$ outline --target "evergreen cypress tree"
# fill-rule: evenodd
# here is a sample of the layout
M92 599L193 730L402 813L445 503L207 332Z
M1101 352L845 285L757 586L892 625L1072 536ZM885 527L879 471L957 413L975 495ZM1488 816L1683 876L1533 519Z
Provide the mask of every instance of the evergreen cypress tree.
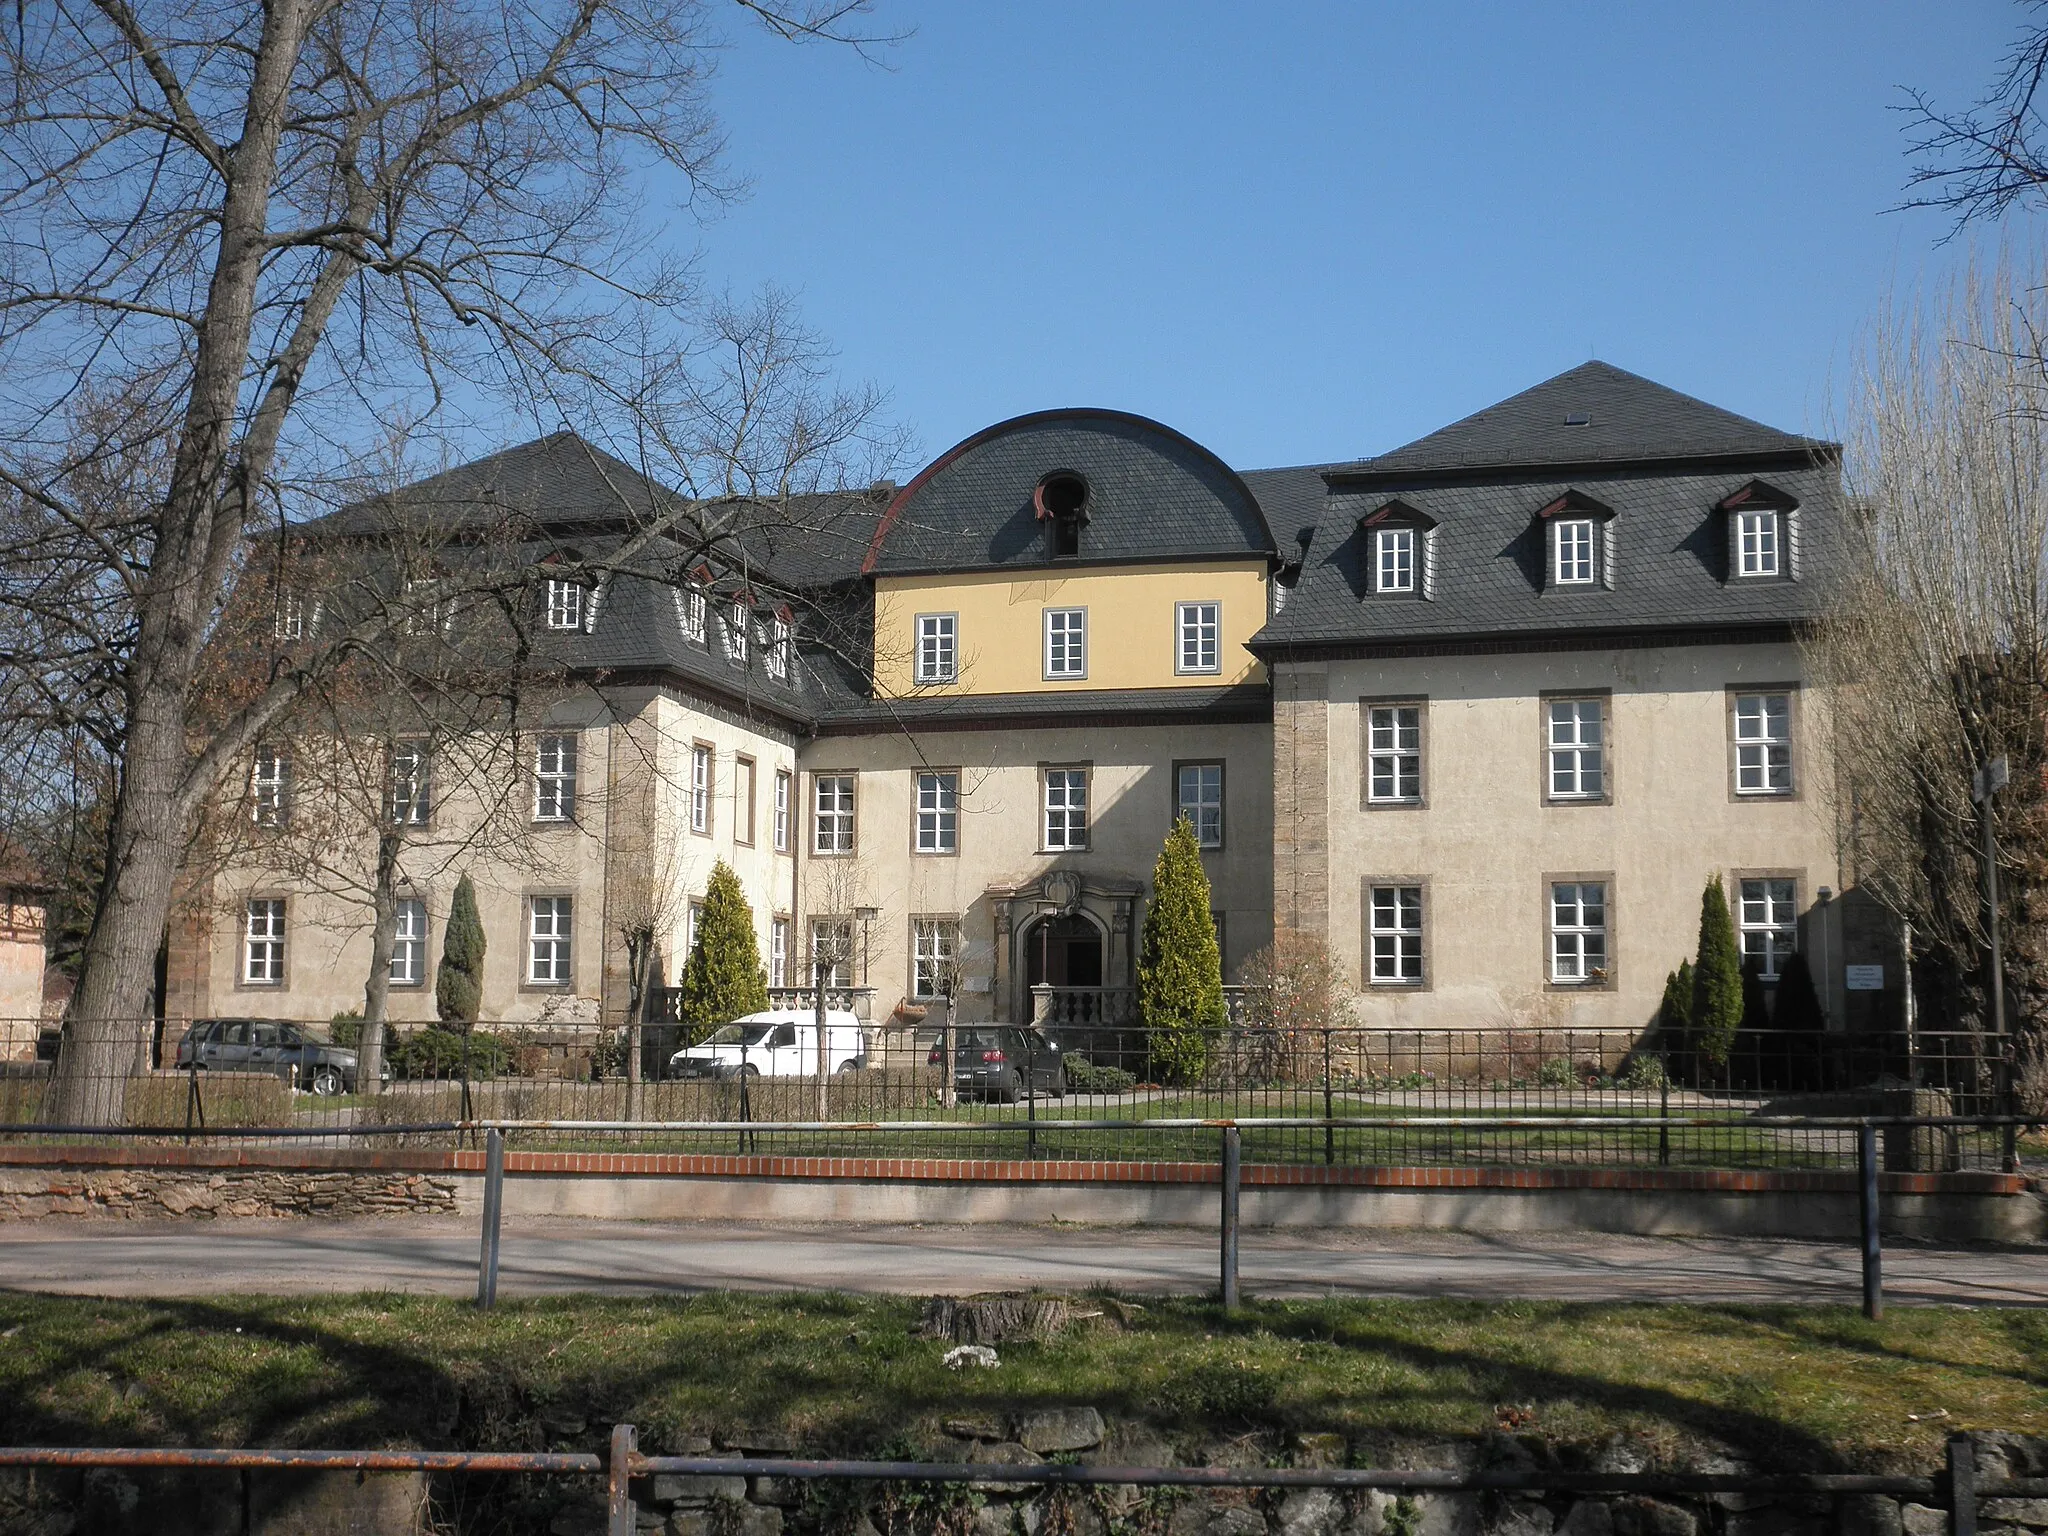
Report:
M1141 1022L1149 1029L1153 1074L1166 1082L1189 1083L1198 1080L1206 1066L1214 1038L1227 1022L1222 993L1221 961L1211 910L1211 893L1194 828L1185 816L1179 817L1168 835L1154 869L1152 897L1143 924L1137 1000Z
M736 873L721 860L716 863L698 917L694 944L685 962L679 982L681 1020L692 1042L733 1020L769 1007L765 975L761 964L751 908Z
M1744 1012L1744 988L1739 949L1720 875L1711 876L1703 892L1698 951L1690 1016L1693 1039L1702 1065L1718 1070L1725 1067Z
M475 1025L479 1014L486 940L471 879L465 874L456 887L445 929L441 957L437 970L435 995L439 1018L465 1031Z
M1666 1050L1678 1050L1683 1048L1690 1033L1693 986L1693 967L1690 959L1683 959L1675 971L1668 973L1658 1016Z

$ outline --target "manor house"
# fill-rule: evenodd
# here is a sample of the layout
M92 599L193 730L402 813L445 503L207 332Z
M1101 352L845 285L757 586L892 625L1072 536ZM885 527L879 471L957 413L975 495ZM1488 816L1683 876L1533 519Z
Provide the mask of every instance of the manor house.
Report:
M391 968L396 1021L433 1018L432 975L456 877L474 878L489 944L483 1017L508 1022L619 1019L629 997L623 911L660 911L654 970L672 985L714 860L733 866L751 900L773 986L808 982L814 954L882 1020L954 982L964 1018L1028 1019L1048 988L1111 1016L1131 989L1152 864L1174 818L1188 816L1204 849L1227 978L1281 926L1326 938L1372 1024L1454 1029L1519 1023L1637 1031L1654 1017L1666 972L1693 949L1702 882L1722 874L1744 947L1769 981L1841 874L1802 632L1818 614L1845 513L1837 445L1784 433L1594 361L1373 459L1241 472L1166 424L1109 409L1056 409L999 422L951 448L900 487L804 499L804 514L745 541L747 567L549 591L537 600L573 675L523 748L522 842L408 865ZM323 1018L361 1003L371 941L360 901L262 858L261 847L198 885L173 942L165 997L169 1014ZM601 539L665 492L576 437L559 434L425 481L421 494L521 506L566 547ZM284 748L252 765L250 817L286 817ZM432 805L423 765L406 817L460 821L459 798ZM317 623L310 600L279 623Z

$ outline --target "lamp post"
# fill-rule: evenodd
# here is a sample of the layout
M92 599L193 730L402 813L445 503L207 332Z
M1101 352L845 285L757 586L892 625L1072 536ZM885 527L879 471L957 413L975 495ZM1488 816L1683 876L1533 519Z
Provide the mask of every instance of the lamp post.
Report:
M1985 763L1972 773L1971 799L1982 807L1984 883L1988 928L1992 1032L1998 1048L1997 1087L2002 1112L2011 1112L2011 1062L2005 1019L1994 806L1996 792L2009 784L2009 760L2003 755ZM2003 1163L2007 1172L2017 1171L2016 1127L2006 1127Z

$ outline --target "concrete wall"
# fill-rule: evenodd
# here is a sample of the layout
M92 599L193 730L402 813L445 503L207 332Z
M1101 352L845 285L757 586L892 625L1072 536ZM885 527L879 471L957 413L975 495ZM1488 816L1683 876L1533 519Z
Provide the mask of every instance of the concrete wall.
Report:
M1143 894L1176 809L1175 762L1187 759L1224 762L1225 846L1204 854L1217 911L1223 915L1225 975L1271 938L1271 733L1263 723L1186 728L1163 726L1012 728L821 738L803 750L805 808L818 772L857 773L856 853L848 859L805 857L803 917L876 906L881 915L868 926L866 964L855 968L875 988L878 1017L911 991L910 922L914 915L959 918L970 980L993 977L992 989L968 991L963 1018L1012 1017L1017 1007L1016 955L1031 917L1029 898L1010 895L1060 868L1080 876L1082 911L1105 932L1105 986L1130 986ZM1040 764L1091 764L1091 845L1085 852L1041 852ZM915 774L928 767L959 770L958 852L947 856L914 853Z
M1345 660L1277 672L1275 760L1293 813L1276 824L1279 896L1309 929L1324 931L1354 984L1363 986L1362 1022L1393 1026L1549 1025L1580 1028L1639 1028L1653 1019L1667 971L1695 949L1701 888L1708 876L1766 872L1795 876L1802 913L1821 885L1840 886L1834 832L1817 780L1824 770L1811 690L1794 694L1794 796L1746 800L1732 793L1729 690L1804 680L1800 654L1790 643ZM1606 764L1612 791L1602 803L1547 803L1543 784L1543 696L1557 691L1610 694ZM1546 961L1546 876L1599 874L1608 884L1610 978L1598 988L1551 986ZM1424 701L1424 805L1364 808L1364 711L1370 701L1394 698ZM1425 885L1425 987L1366 987L1364 886L1377 879ZM1318 839L1327 839L1326 906L1317 911ZM1315 734L1326 737L1321 784L1314 781ZM1327 826L1316 826L1317 797L1327 805Z
M1264 670L1243 645L1267 620L1266 561L1255 559L1036 571L1024 580L1007 571L922 577L881 577L877 581L875 675L879 691L888 696L1077 691L1185 686L1208 687L1263 678ZM915 615L936 613L958 615L959 681L949 686L915 685L913 667ZM1043 610L1054 607L1087 609L1087 677L1079 680L1046 681L1043 674ZM1176 672L1176 606L1179 602L1219 601L1219 673L1186 675Z
M505 1210L509 1216L564 1216L632 1220L718 1220L784 1222L1081 1223L1215 1227L1220 1193L1214 1185L1031 1181L971 1183L902 1180L607 1177L575 1174L522 1173L505 1181ZM1249 1227L1314 1229L1390 1227L1488 1232L1591 1232L1855 1241L1860 1230L1857 1201L1849 1192L1638 1189L1379 1188L1365 1187L1276 1188L1247 1185L1241 1192L1241 1221ZM2036 1195L1947 1193L1884 1195L1882 1228L1888 1235L1946 1241L2048 1241L2048 1210ZM458 1174L456 1197L463 1210L481 1210L481 1178Z

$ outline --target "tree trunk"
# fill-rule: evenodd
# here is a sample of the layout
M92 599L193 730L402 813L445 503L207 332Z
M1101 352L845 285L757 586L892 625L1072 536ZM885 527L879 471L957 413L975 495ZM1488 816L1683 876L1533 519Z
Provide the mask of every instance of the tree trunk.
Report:
M816 1054L818 1079L817 1090L817 1117L821 1123L829 1118L828 1090L829 1074L829 1059L827 1013L827 995L824 971L817 972L814 1013L817 1039Z
M109 836L109 855L98 908L84 947L78 988L71 1002L66 1038L46 1104L45 1120L57 1124L114 1125L124 1122L127 1082L142 1054L151 1025L150 992L187 830L177 799L185 763L181 688L174 713L159 696L138 699Z
M402 835L396 826L380 827L373 893L373 924L370 969L366 982L363 1026L358 1045L357 1091L362 1095L380 1094L392 956L395 948L396 883L398 859L402 846Z

